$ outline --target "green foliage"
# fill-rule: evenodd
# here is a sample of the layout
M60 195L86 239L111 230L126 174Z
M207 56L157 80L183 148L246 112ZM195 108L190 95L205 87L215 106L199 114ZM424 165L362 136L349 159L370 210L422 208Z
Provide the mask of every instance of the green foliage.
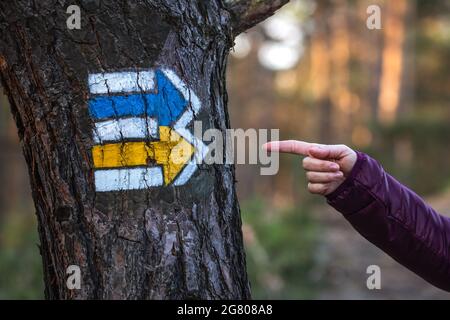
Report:
M44 298L43 277L42 264L38 246L39 242L35 217L30 214L16 213L2 216L2 222L0 225L0 299L40 299Z
M244 236L246 240L246 248L248 271L251 283L253 298L258 299L304 299L313 298L319 284L312 275L315 267L315 251L317 247L317 239L319 232L318 225L311 215L301 207L284 210L273 210L263 199L254 199L243 203L242 208L242 215L244 223Z

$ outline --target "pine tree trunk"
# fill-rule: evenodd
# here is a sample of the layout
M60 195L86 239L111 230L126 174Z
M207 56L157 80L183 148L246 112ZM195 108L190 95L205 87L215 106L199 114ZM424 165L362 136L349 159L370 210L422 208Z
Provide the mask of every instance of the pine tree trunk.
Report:
M93 155L95 122L87 106L93 94L88 81L90 74L105 74L113 72L139 72L161 68L170 69L195 93L202 105L194 119L202 121L204 129L213 128L224 130L229 127L225 78L227 55L236 34L264 19L287 1L228 1L213 0L205 1L171 0L149 1L77 1L81 8L81 29L68 30L66 7L61 1L43 0L38 2L30 1L8 1L0 3L0 75L14 115L28 167L39 227L41 253L43 260L46 298L53 299L243 299L251 297L246 273L239 208L235 190L234 166L200 164L191 178L183 185L171 185L135 190L100 192L96 189L95 162ZM81 269L81 290L68 290L66 268L77 264Z

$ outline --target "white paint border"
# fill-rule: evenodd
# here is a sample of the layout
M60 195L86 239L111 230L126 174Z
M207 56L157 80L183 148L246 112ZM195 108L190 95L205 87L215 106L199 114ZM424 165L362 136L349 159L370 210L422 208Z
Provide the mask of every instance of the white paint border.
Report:
M172 70L166 69L160 69L172 83L179 91L190 105L187 110L183 113L177 122L175 123L174 128L175 130L179 129L186 128L188 124L192 121L195 116L197 116L201 108L201 103L199 99L195 93L190 89L187 86Z
M121 72L105 73L89 74L89 86L91 95L92 94L127 93L136 92L145 92L154 90L156 85L155 80L155 74L154 70L146 70L148 71L132 72Z
M170 69L162 68L161 70L165 75L179 91L190 105L186 111L181 116L174 126L175 131L195 147L196 152L193 158L185 167L173 183L176 186L185 185L198 168L198 164L202 163L208 152L208 147L201 140L197 138L188 130L186 128L193 120L195 116L197 116L202 106L200 101L196 94Z
M134 117L130 118L123 118L115 120L111 120L95 123L94 134L94 142L98 144L104 141L120 141L124 139L144 139L149 137L156 139L158 138L158 123L154 118L148 117Z
M104 170L95 170L95 183L97 192L123 191L124 190L139 190L146 189L150 187L158 187L164 185L163 173L161 167L150 167L146 168L128 168Z

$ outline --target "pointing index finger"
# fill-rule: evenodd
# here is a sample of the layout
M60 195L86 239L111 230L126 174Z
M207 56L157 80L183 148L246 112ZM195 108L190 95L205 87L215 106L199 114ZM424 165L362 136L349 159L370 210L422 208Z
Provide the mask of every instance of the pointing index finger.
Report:
M273 152L288 153L306 156L310 155L309 154L309 150L314 144L302 141L290 140L284 141L275 141L267 143L262 147L269 152Z

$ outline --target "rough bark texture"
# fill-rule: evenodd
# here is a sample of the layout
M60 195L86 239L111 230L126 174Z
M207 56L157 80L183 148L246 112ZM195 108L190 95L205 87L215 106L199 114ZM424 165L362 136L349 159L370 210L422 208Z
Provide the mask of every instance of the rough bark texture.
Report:
M277 10L289 2L289 0L224 0L232 14L233 35L237 35L264 20L273 14Z
M170 67L191 87L201 100L203 107L198 117L205 129L213 127L223 130L229 127L226 105L225 70L228 51L232 45L233 23L229 9L219 0L197 1L185 0L135 1L41 1L4 1L0 3L0 73L17 125L28 167L38 219L47 299L211 299L250 298L242 239L240 214L234 186L234 167L221 165L202 166L185 186L154 188L145 190L102 193L95 192L91 149L93 145L92 129L93 123L87 108L89 73L147 69L162 66ZM68 30L66 26L66 7L71 4L79 4L82 12L82 30ZM66 286L66 268L75 264L82 268L82 290L68 290ZM248 24L240 24L239 30Z

